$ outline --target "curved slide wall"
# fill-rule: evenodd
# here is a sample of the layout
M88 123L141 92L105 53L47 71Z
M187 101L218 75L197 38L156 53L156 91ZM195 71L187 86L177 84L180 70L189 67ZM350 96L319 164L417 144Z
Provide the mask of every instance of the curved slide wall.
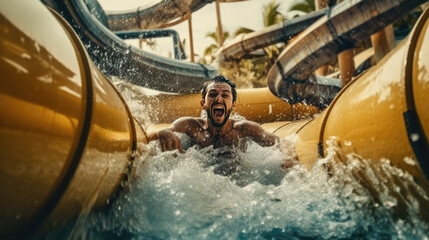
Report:
M0 107L0 195L1 203L0 230L2 238L21 238L53 226L58 226L65 220L87 212L93 207L103 207L120 189L120 182L132 176L132 159L141 151L137 143L146 143L145 133L134 120L121 96L104 76L92 64L79 40L70 27L58 16L54 16L37 1L24 2L20 1L0 1L0 55L0 70L1 75L0 96L2 103ZM357 153L366 158L376 161L382 157L388 157L393 164L410 172L419 184L429 191L427 179L423 173L427 171L427 137L429 133L429 118L426 106L429 89L429 79L428 74L429 60L425 54L429 47L428 11L426 12L410 38L388 56L377 66L358 78L344 89L329 108L312 121L267 124L263 126L281 136L298 133L296 151L299 159L308 169L312 167L320 155L326 154L326 140L332 136L337 136L336 143L344 153ZM404 157L411 159L415 164L404 164Z
M328 108L316 118L306 122L286 123L282 125L278 123L264 125L280 136L286 136L292 133L296 133L298 138L295 148L297 156L300 162L310 169L320 157L325 157L328 139L333 139L332 143L341 155L356 154L377 163L383 158L389 159L393 165L405 170L414 176L416 182L429 192L429 147L428 143L429 131L429 112L427 106L429 102L429 58L426 53L429 52L429 11L426 11L419 20L409 37L396 48L377 65L350 83L341 91ZM276 125L276 130L269 126Z
M140 7L132 10L118 11L106 11L106 21L108 21L109 28L114 31L131 30L162 28L165 24L177 24L187 19L187 15L200 9L206 5L214 2L214 0L163 0L145 9L140 9ZM217 0L217 2L233 2L246 1L248 0Z
M50 0L44 0L45 3L63 16L73 27L81 39L91 58L100 70L105 74L111 76L115 76L125 81L141 86L165 92L180 93L190 93L198 91L201 87L204 81L212 77L217 74L217 69L211 66L183 61L175 60L144 51L132 46L128 45L105 26L91 13L83 0L69 0L54 2Z
M327 7L325 9L307 14L296 18L286 20L281 23L273 25L262 30L246 34L239 36L221 48L219 56L219 61L237 60L241 59L254 51L280 42L287 43L294 37L300 33L328 12Z
M130 11L108 11L106 15L110 29L114 31L147 29L154 29L162 27L165 24L173 20L181 19L188 14L198 10L207 4L213 2L214 0L164 0L146 9L138 9Z
M293 93L300 88L316 88L314 92L319 91L312 82L310 77L315 70L322 65L327 63L336 57L340 53L345 50L353 48L355 45L372 34L379 31L407 12L428 0L397 0L393 1L377 0L372 1L358 0L351 0L349 1L344 1L330 9L326 15L322 17L298 36L294 41L285 48L268 74L268 86L274 95L287 99L293 99L297 94ZM302 102L306 97L299 97Z
M0 238L22 239L46 228L61 224L65 220L87 212L93 207L104 207L120 188L120 183L128 178L134 158L140 151L137 147L137 142L146 143L146 137L142 129L134 120L121 96L89 59L83 46L71 27L59 16L55 16L38 1L0 1L0 72L1 76L0 93L0 179Z

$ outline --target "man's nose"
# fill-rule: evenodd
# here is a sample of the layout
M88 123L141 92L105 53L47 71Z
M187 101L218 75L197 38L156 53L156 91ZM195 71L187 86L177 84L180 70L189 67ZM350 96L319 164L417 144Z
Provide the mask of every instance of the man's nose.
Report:
M223 101L223 97L222 99L221 95L217 95L215 99L215 102L222 103Z

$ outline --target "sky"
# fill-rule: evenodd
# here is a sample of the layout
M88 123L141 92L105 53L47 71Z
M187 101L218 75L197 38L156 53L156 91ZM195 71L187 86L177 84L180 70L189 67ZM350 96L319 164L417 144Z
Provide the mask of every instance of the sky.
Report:
M224 31L228 31L232 34L235 30L241 27L245 27L256 30L263 29L263 19L262 15L263 7L273 0L250 0L233 3L220 3L221 17L222 25ZM206 33L215 31L217 24L215 3L211 3L192 14L192 22L194 46L194 53L202 56L205 48L212 44L213 40L206 37ZM148 7L157 2L156 0L98 0L105 11L114 10L126 10ZM172 38L163 40L156 40L157 44L155 51L160 55L167 56L173 52ZM190 52L189 47L189 37L188 22L186 21L171 28L175 29L179 33L181 40L186 39L185 51L188 57ZM276 0L276 3L280 3L279 11L285 15L289 5L295 1L291 0ZM130 44L138 46L138 41L129 41ZM199 59L196 55L195 60Z

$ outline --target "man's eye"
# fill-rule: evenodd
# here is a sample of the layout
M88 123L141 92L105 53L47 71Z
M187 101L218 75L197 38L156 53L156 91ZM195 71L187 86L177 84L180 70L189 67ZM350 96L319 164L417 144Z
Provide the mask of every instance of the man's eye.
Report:
M229 95L224 95L221 97L225 98L229 98Z

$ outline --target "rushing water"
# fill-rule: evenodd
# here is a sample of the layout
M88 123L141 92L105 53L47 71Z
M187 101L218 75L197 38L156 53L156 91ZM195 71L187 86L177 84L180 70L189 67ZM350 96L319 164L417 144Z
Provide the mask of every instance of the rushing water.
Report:
M353 177L352 172L359 169L370 175L376 171L366 162L349 156L349 165L335 165L335 176L329 177L323 165L332 161L332 155L320 160L320 164L309 171L298 165L286 171L279 168L283 158L282 153L274 147L264 148L254 144L245 152L238 153L242 160L241 176L245 183L237 181L234 177L214 174L214 167L210 167L206 164L217 150L209 149L199 150L191 147L184 155L172 152L162 153L155 144L151 144L152 155L140 159L140 164L137 168L137 179L129 191L112 204L111 208L102 212L94 212L66 231L69 238L96 239L294 239L429 239L429 225L419 217L419 203L411 196L406 196L406 214L400 217L395 214L398 201L387 188L391 183L390 178L399 179L404 187L420 191L408 174L390 166L387 160L377 167L387 174L382 178L375 177L371 180L381 192L378 200L374 198L367 188ZM427 198L423 192L419 193Z
M334 147L330 147L326 158L320 159L314 168L309 171L299 164L288 170L281 169L280 165L287 159L277 146L265 148L251 142L245 151L235 150L233 158L240 162L235 174L227 175L215 174L218 164L212 162L219 156L225 156L224 149L199 149L191 146L184 155L177 152L161 152L158 143L153 142L148 145L146 154L137 160L136 178L129 191L121 196L107 209L101 212L93 212L64 229L51 235L50 238L64 237L86 239L429 239L429 223L421 218L421 205L429 203L429 199L425 192L413 181L410 175L391 166L386 158L376 165L355 155L343 156L345 165L334 160L338 155ZM329 175L325 166L330 167L335 174ZM418 198L426 199L419 203Z

